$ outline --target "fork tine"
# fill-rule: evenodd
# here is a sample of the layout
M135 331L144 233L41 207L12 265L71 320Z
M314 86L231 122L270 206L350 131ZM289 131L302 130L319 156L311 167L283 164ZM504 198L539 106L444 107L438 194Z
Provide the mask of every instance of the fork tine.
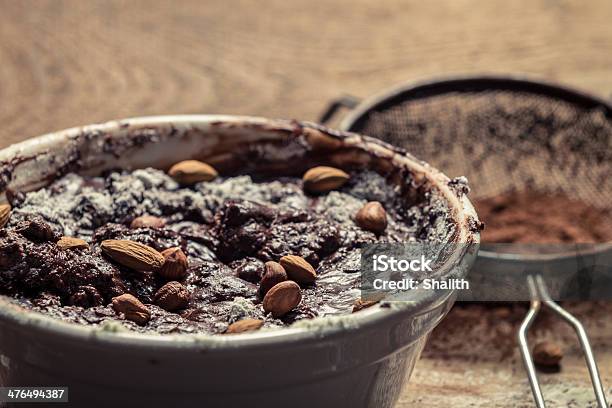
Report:
M560 316L565 321L572 326L578 337L581 347L584 354L592 384L598 404L602 408L608 408L604 389L596 362L586 331L580 321L575 317L564 309L551 299L541 276L536 276L537 287L545 305L547 306Z

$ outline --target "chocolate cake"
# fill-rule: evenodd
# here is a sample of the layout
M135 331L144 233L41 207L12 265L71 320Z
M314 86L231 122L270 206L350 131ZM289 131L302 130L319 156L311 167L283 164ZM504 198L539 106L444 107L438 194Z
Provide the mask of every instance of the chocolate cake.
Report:
M25 194L9 191L10 206L3 204L0 219L5 225L0 230L0 293L22 306L62 320L89 325L111 325L118 321L133 331L163 333L233 333L288 325L300 319L350 313L365 306L358 302L360 279L360 248L369 243L440 239L435 230L448 229L448 212L443 201L428 193L416 204L407 206L397 187L378 174L365 170L348 173L331 167L312 168L302 178L292 177L218 176L214 168L201 162L187 161L174 166L167 172L150 168L131 171L113 171L96 178L69 173L43 189Z

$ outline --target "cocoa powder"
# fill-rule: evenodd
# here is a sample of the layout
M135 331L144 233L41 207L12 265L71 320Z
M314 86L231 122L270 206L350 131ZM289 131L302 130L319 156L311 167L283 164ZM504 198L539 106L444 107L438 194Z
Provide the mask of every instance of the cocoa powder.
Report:
M612 221L610 212L595 208L581 201L569 197L563 194L547 194L529 190L517 192L512 192L481 200L476 200L475 205L480 218L487 225L482 234L482 242L489 243L592 243L612 241Z

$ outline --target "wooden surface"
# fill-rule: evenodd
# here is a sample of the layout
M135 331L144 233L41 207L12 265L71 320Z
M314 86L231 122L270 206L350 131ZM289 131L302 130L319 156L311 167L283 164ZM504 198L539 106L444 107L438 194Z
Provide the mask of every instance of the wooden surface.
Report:
M358 0L170 1L116 1L0 0L0 146L57 129L131 116L176 113L225 113L315 119L329 100L346 92L363 98L399 82L447 74L477 72L528 73L582 87L602 95L612 94L612 3L608 0L538 0L508 1L451 0L441 1Z
M363 98L398 82L456 73L524 73L571 84L607 97L612 91L612 2L608 0L538 0L504 1L450 0L429 2L389 0L229 1L44 1L0 0L0 147L37 135L62 128L132 116L179 113L223 113L316 119L329 100L346 92ZM399 407L530 406L531 397L517 354L499 360L477 350L497 347L485 341L474 345L473 353L482 355L473 361L457 355L444 356L428 347L400 401ZM585 406L591 395L585 371L576 349L570 349L562 373L543 376L551 406ZM601 313L583 316L592 335L606 384L612 386L612 356L609 319L611 307L603 305Z
M500 407L533 407L533 399L517 345L516 335L528 308L523 304L490 306L464 304L454 308L443 322L434 331L413 375L402 395L398 407L406 408L419 407L435 408L442 407L477 407L481 408ZM532 346L541 341L552 341L562 348L564 356L559 370L550 372L538 370L544 396L548 407L596 407L595 400L587 369L575 334L570 327L547 309L543 309L529 332L529 341ZM612 393L612 332L612 303L581 302L563 305L583 323L589 335L609 400Z

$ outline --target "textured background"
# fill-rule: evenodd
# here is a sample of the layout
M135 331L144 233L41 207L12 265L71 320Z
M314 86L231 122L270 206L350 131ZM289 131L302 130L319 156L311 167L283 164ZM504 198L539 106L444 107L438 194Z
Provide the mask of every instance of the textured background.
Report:
M432 2L387 0L229 1L48 1L0 0L0 146L57 129L131 116L173 113L225 113L315 119L329 100L345 92L364 97L399 82L452 73L487 72L527 73L581 87L603 95L612 94L612 2L608 0L540 0L504 1L449 0Z
M0 147L53 130L131 116L178 113L226 113L315 120L329 100L344 93L365 97L399 82L455 73L524 73L577 86L605 97L612 93L612 0L547 0L496 1L450 0L429 2L389 0L229 1L42 1L0 0ZM530 406L531 396L512 341L515 327L522 316L521 310L456 310L435 334L400 401L400 407L489 407ZM592 394L580 356L568 330L550 324L538 332L537 337L559 339L568 351L562 372L542 376L550 406L587 406ZM573 307L588 325L608 390L612 383L612 305L588 305Z

